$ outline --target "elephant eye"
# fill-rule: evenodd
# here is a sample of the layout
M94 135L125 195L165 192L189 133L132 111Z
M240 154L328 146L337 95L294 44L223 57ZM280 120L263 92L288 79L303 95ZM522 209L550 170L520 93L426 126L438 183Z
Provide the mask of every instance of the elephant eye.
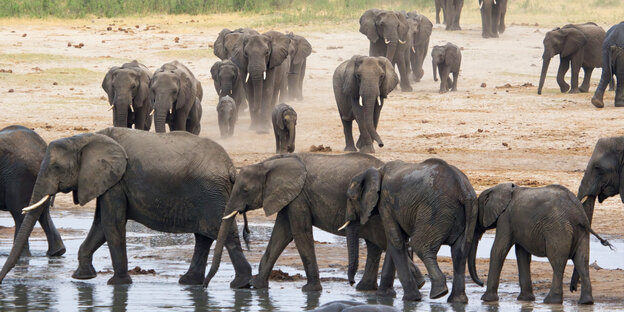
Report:
M381 74L380 78L382 81L385 77L385 75L383 74Z
M356 73L355 76L357 80L360 80L361 78L360 74L358 73Z
M267 56L269 56L270 52L271 51L268 51L264 54Z

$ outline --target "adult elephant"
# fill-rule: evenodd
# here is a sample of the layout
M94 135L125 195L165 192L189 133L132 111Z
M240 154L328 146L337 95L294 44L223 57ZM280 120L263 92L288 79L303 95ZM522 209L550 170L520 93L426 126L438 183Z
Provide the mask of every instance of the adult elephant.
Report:
M498 35L504 33L505 29L505 18L507 7L507 0L479 0L479 5L481 14L482 26L482 38L498 38Z
M407 13L407 20L410 25L409 33L411 38L412 44L409 53L409 58L414 81L419 82L424 75L423 64L428 51L429 42L433 27L433 25L427 17L414 11Z
M399 71L401 91L407 92L412 90L409 79L409 49L411 49L412 40L409 34L409 24L407 21L407 15L403 12L374 9L370 9L363 13L360 19L360 33L364 34L370 40L369 52L369 56L385 56L392 64L397 66Z
M307 57L311 55L312 51L311 45L305 37L298 35L296 35L291 32L286 35L291 41L289 52L289 69L287 79L287 95L284 100L290 100L294 99L301 101L304 99L303 94L303 82L305 75L307 63Z
M105 76L102 83L102 87L107 94L109 102L113 111L113 123L115 127L126 127L130 128L134 125L135 129L145 130L149 131L152 123L152 117L150 114L152 109L149 88L152 73L144 65L135 60L124 64L120 67L116 66L111 68Z
M25 127L14 125L0 130L0 210L10 211L15 223L15 238L22 226L24 218L21 212L22 208L28 205L42 160L43 160L47 144L37 133ZM62 256L66 250L60 235L49 214L49 208L53 199L44 202L41 214L38 220L47 237L48 247L46 255L51 256ZM31 254L26 240L22 255L27 256Z
M604 107L603 96L607 85L612 81L613 74L613 64L611 56L612 51L610 47L614 46L624 48L624 21L611 27L606 34L602 46L602 73L600 81L591 101L594 106L600 108ZM624 93L622 93L624 88L624 81L617 80L619 85L617 88L620 92L620 97L615 99L615 106L620 107L624 106Z
M379 147L383 147L383 142L376 130L384 101L396 86L398 82L398 77L392 64L384 57L371 57L356 55L349 60L345 61L336 68L333 77L333 88L336 101L343 126L346 144L345 151L356 151L356 146L361 152L374 153L373 140L377 142ZM361 133L356 145L353 140L352 129L352 122L355 118Z
M272 157L260 163L244 167L240 171L225 212L226 217L222 223L213 258L213 262L205 283L207 285L218 269L221 259L222 246L227 234L236 228L235 214L262 208L268 216L278 213L268 245L259 266L259 273L251 280L251 285L256 288L268 288L268 278L277 259L287 245L294 239L306 272L307 282L302 291L317 291L322 289L314 249L313 226L333 234L344 236L344 231L339 230L347 205L346 191L351 178L358 173L372 166L377 167L383 165L381 161L369 155L357 153L339 155L291 154ZM357 286L357 290L373 290L377 288L377 275L381 253L386 247L386 239L379 216L372 216L369 222L359 229L359 235L365 239L367 246L367 258L365 271L361 281ZM424 279L416 267L411 265L417 280L422 285ZM382 279L382 284L393 283Z
M177 61L172 61L161 66L154 74L150 84L150 90L154 108L154 117L156 132L160 133L165 132L165 123L169 124L170 131L178 130L185 131L198 135L201 129L200 124L202 112L201 102L203 95L201 83L197 80L189 69L181 63Z
M260 33L252 29L248 28L240 28L232 31L231 29L224 28L219 34L213 45L213 51L215 55L219 58L224 61L230 59L234 54L235 49L240 45L240 43L245 35L256 35Z
M244 80L241 72L236 64L230 60L216 62L211 68L210 72L214 83L215 90L220 98L227 96L231 97L234 101L236 105L236 115L246 106L246 94Z
M546 33L543 43L544 44L543 63L537 94L541 94L551 58L558 54L560 55L560 63L557 76L557 82L562 93L570 90L569 93L588 92L591 78L591 74L594 68L602 66L602 57L600 53L601 42L604 40L605 34L604 30L599 26L593 23L587 23L583 24L569 24L560 28L556 28ZM571 82L571 89L564 79L566 74L570 66L572 67ZM584 79L582 84L579 88L578 83L579 72L581 67L584 69Z
M369 168L353 178L347 192L349 200L346 217L347 233L347 240L356 239L361 227L366 225L372 215L380 214L388 242L387 251L391 260L390 265L385 260L381 279L394 280L394 270L388 269L395 265L404 291L403 300L422 300L417 284L409 270L407 245L409 245L426 266L431 282L430 298L435 299L448 294L445 276L440 269L437 262L437 254L442 244L451 246L451 253L453 264L453 288L447 302L467 303L468 299L465 293L465 275L466 261L472 241L477 217L477 196L468 179L460 170L440 159L428 159L421 163L413 164L400 161L391 161L380 167ZM358 243L348 241L350 259L356 259L358 252ZM383 292L382 286L392 286L381 284L378 292ZM480 282L473 276L474 282Z
M274 105L277 101L281 84L287 71L284 67L289 64L283 64L287 57L291 40L284 34L276 31L270 31L263 34L251 34L243 36L232 57L232 61L237 64L244 77L250 76L246 83L247 101L249 105L251 120L251 128L260 133L268 133L270 122L271 113Z
M195 233L195 249L189 270L178 281L183 284L197 284L203 281L210 246L216 237L224 209L236 177L236 170L230 158L222 147L213 141L183 132L157 134L123 128L108 128L96 133L83 134L54 141L48 147L30 200L31 206L23 209L28 212L9 255L0 273L0 283L15 264L37 220L45 209L43 203L56 194L72 192L75 204L83 205L92 200L97 199L94 222L78 253L79 266L72 276L78 279L88 279L96 276L96 271L92 265L93 253L106 242L110 251L114 275L109 279L108 284L128 284L132 282L128 272L126 248L126 223L130 218L155 230L176 233ZM236 228L229 228L223 237L235 267L236 275L230 287L247 287L251 274L251 267L243 255Z
M459 23L462 7L463 9L464 0L436 0L436 6L440 5L442 7L444 16L444 22L446 25L446 30L462 30ZM439 22L438 16L440 10L436 9L436 15L438 24Z
M435 0L435 4L436 20L436 24L440 24L441 20L440 19L440 13L441 9L443 12L445 8L444 7L444 0ZM445 23L446 23L446 17L444 16L444 12L443 13L443 18L442 22Z

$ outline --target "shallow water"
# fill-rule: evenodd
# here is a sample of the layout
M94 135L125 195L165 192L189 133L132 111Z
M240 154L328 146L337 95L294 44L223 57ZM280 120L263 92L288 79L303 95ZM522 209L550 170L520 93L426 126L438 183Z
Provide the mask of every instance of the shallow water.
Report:
M112 273L101 273L93 280L81 281L72 279L71 275L77 264L77 251L85 235L64 236L67 252L63 257L51 259L44 256L47 244L44 239L31 239L31 251L34 256L22 259L10 273L0 287L0 311L24 310L75 311L150 311L164 309L172 311L306 311L335 300L351 300L392 305L403 311L575 311L579 308L574 301L568 300L562 305L546 305L539 303L519 303L515 299L520 289L514 284L502 284L499 290L500 302L496 304L483 304L479 298L485 289L467 281L468 305L450 305L445 302L446 298L432 300L428 298L429 282L421 290L424 298L422 302L403 302L401 284L396 280L397 299L378 299L373 293L356 291L345 282L323 282L323 292L304 293L299 290L306 281L292 282L271 282L269 290L232 290L228 286L234 274L231 266L225 261L207 290L200 286L184 286L177 283L178 278L187 270L189 258L183 261L157 260L144 256L146 248L167 251L194 248L192 235L176 235L156 233L134 223L128 223L128 255L130 267L139 266L144 269L154 269L156 274L132 275L134 284L127 286L107 286L106 282ZM75 214L62 213L53 216L58 228L69 228L86 231L90 227L92 215L87 213ZM105 272L112 270L108 249L100 248L93 257L96 270ZM315 230L315 241L343 244L345 239ZM252 232L255 239L266 239L270 233L270 225L252 225ZM624 309L624 305L598 303L592 307L582 307L581 310L601 310ZM11 240L5 239L0 241L0 264L4 262L10 250ZM335 269L325 269L320 271L322 277L346 277L346 272ZM305 273L295 268L281 266L278 268L291 274ZM1 216L0 225L13 226L10 216ZM597 262L603 267L602 257ZM481 252L489 247L481 247ZM257 273L257 265L252 269Z

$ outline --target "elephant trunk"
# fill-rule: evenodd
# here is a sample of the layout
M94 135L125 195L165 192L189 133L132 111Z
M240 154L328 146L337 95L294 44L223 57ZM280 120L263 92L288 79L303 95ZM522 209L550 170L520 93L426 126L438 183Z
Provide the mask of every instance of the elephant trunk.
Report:
M113 102L114 108L114 127L128 127L128 111L130 107L130 104L132 100L131 98L123 97L121 98L116 96Z
M550 61L550 57L546 58L546 52L544 55L543 62L538 89L538 94L541 95L546 76L548 69Z
M228 96L233 96L233 84L230 82L226 82L221 85L221 90L219 90L219 94L221 97Z
M373 140L377 142L379 147L383 147L384 144L377 132L376 129L373 118L374 110L374 106L377 105L377 100L381 101L377 96L373 97L367 96L362 96L362 103L363 101L362 112L363 128L366 130Z
M359 263L359 228L360 226L358 221L353 221L348 225L346 229L346 233L348 253L348 280L351 286L355 283L355 276L357 272Z
M397 49L397 44L398 46L397 40L391 40L387 45L386 58L392 62Z
M287 146L288 152L294 152L295 146L295 139L296 129L295 121L291 119L287 124L289 135Z
M162 109L156 111L156 116L154 117L155 129L157 133L162 133L166 132L165 126L166 122L166 118L168 113L167 110Z
M253 92L252 97L249 102L254 104L252 106L250 103L250 112L252 120L252 126L258 127L257 123L260 117L260 115L263 111L262 102L263 104L263 86L264 82L261 75L260 77L252 77L252 82Z
M484 285L483 281L479 277L476 268L476 255L478 247L479 242L483 235L484 231L480 230L476 230L473 238L469 252L468 259L468 267L470 275L473 281L480 286Z
M220 265L221 260L224 246L229 234L231 231L232 226L236 226L235 216L233 216L228 219L222 220L220 228L218 233L217 242L214 251L213 258L210 270L204 281L203 287L207 287L209 283L214 276L218 270ZM224 210L228 212L228 209Z
M434 81L438 81L437 74L436 66L436 62L435 58L432 58L432 69Z
M595 187L596 183L592 183L590 177L591 175L586 172L580 184L578 192L577 197L581 202L584 210L587 216L590 223L590 225L592 221L594 208L597 195L600 191Z

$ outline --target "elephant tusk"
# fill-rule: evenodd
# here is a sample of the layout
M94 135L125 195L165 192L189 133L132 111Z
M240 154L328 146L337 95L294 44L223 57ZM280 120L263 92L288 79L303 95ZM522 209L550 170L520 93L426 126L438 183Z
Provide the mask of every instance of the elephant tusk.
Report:
M399 39L400 40L398 40L400 44L405 44L406 42L407 41L403 41Z
M263 72L263 80L266 80L266 72Z
M248 81L249 79L250 74L248 72L245 79L245 81Z
M22 214L25 214L37 208L50 198L50 195L45 195L43 198L36 203L30 206L26 207L22 209Z
M134 111L132 107L132 105L129 106L131 112L134 113Z
M347 221L344 225L339 228L338 231L341 231L345 229L350 223L350 221Z
M231 218L237 215L238 213L238 211L235 211L233 212L227 216L223 217L223 220L226 220Z
M588 200L589 196L585 195L587 196L585 196L581 199L581 203L584 204L586 204L584 203Z
M362 100L361 96L360 98L359 96L358 103L359 105L363 107L364 106Z
M381 95L378 99L378 105L381 106L382 106L382 100Z
M390 43L390 41L388 39L384 38L384 41L386 45Z
M115 106L111 105L110 106L107 111L111 111L114 107Z
M153 116L154 112L154 110L151 110L150 114L148 115Z
M493 3L495 5L498 3L496 2L498 1L494 0Z
M483 5L483 1L480 1L479 6L480 10L481 9Z
M411 47L413 53L417 53L415 51L415 49L412 45L412 49Z

